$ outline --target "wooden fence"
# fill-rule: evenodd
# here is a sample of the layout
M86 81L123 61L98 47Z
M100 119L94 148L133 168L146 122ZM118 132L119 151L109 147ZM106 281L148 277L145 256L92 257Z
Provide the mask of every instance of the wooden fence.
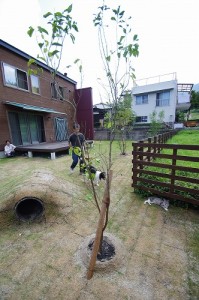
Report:
M199 145L193 145L166 144L166 142L176 132L172 132L164 134L142 141L133 143L133 161L132 159L133 167L132 169L133 173L132 177L133 181L132 186L134 189L147 191L152 195L160 196L165 198L187 202L191 203L195 205L199 205ZM183 162L191 162L193 167L183 166ZM190 156L183 155L183 150L189 150ZM194 156L190 153L193 151L198 151L198 155ZM167 153L164 155L165 149Z

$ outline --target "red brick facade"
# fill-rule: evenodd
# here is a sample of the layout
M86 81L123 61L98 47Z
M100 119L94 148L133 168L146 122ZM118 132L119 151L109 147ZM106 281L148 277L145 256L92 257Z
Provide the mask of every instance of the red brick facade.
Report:
M14 69L27 73L28 68L27 64L29 57L27 54L1 40L0 41L0 110L0 151L3 151L4 146L7 139L14 143L15 137L15 129L10 116L17 118L17 123L20 118L37 118L37 115L42 120L44 133L43 134L43 140L38 142L53 142L57 141L56 129L55 120L61 121L64 119L67 126L68 132L72 132L72 126L74 119L74 107L70 103L75 100L76 92L76 82L64 75L60 73L55 77L58 84L64 90L64 98L60 100L52 97L51 85L53 80L49 68L45 65L39 62L39 66L43 69L42 73L38 74L39 79L40 93L36 94L32 92L30 76L27 74L28 86L28 90L21 89L17 87L11 86L5 82L4 70L5 64L12 67ZM33 122L33 125L29 120L29 129L26 126L26 121L21 121L17 133L19 136L17 140L20 140L20 134L22 135L26 132L34 127L33 133L34 137L37 133L36 130L37 124ZM90 131L93 131L92 118L92 94L90 91L88 100L80 99L91 113L88 117L90 123L89 125ZM24 111L23 107L13 106L12 103L24 104L41 108L45 108L47 112L39 111L34 111L30 109ZM57 113L48 112L48 108L56 112ZM28 143L32 143L31 136ZM25 143L24 142L22 137L21 144ZM93 135L89 133L89 138Z

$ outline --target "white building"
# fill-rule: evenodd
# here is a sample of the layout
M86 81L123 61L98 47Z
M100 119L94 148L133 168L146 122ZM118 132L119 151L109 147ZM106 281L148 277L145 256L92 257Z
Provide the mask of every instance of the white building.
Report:
M151 123L150 116L155 110L159 115L159 112L164 111L164 122L173 125L175 121L176 109L182 101L185 106L185 102L190 104L190 93L193 85L185 85L189 87L189 91L185 90L181 91L180 97L178 97L179 90L178 89L178 85L175 72L170 74L162 75L141 80L136 81L134 86L132 90L132 97L133 99L132 104L132 108L136 115L136 123Z

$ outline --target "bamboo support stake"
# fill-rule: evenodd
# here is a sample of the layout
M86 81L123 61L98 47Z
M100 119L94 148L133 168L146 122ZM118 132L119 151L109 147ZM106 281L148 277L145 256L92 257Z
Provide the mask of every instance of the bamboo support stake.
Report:
M95 265L99 248L102 235L102 233L104 225L104 221L106 213L107 207L109 206L110 200L109 192L110 188L110 184L112 177L112 171L110 171L108 180L105 191L102 203L102 206L100 211L100 215L97 228L96 235L93 246L91 257L87 274L87 278L88 280L92 278Z

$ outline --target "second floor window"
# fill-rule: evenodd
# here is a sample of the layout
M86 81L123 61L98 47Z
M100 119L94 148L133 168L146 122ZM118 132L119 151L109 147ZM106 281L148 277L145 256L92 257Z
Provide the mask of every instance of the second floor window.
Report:
M28 90L28 85L27 76L26 72L23 71L13 67L7 64L3 63L4 79L4 81L5 85L21 89L29 91Z
M136 105L148 104L148 94L144 94L142 95L136 96Z
M62 100L64 99L64 88L60 86L56 85L58 84L52 83L51 84L51 92L52 98Z
M38 76L32 75L30 75L31 83L32 92L35 94L40 94L40 91L39 80Z
M163 92L157 93L156 100L156 106L162 107L165 106L169 106L170 100L170 91L165 91Z

